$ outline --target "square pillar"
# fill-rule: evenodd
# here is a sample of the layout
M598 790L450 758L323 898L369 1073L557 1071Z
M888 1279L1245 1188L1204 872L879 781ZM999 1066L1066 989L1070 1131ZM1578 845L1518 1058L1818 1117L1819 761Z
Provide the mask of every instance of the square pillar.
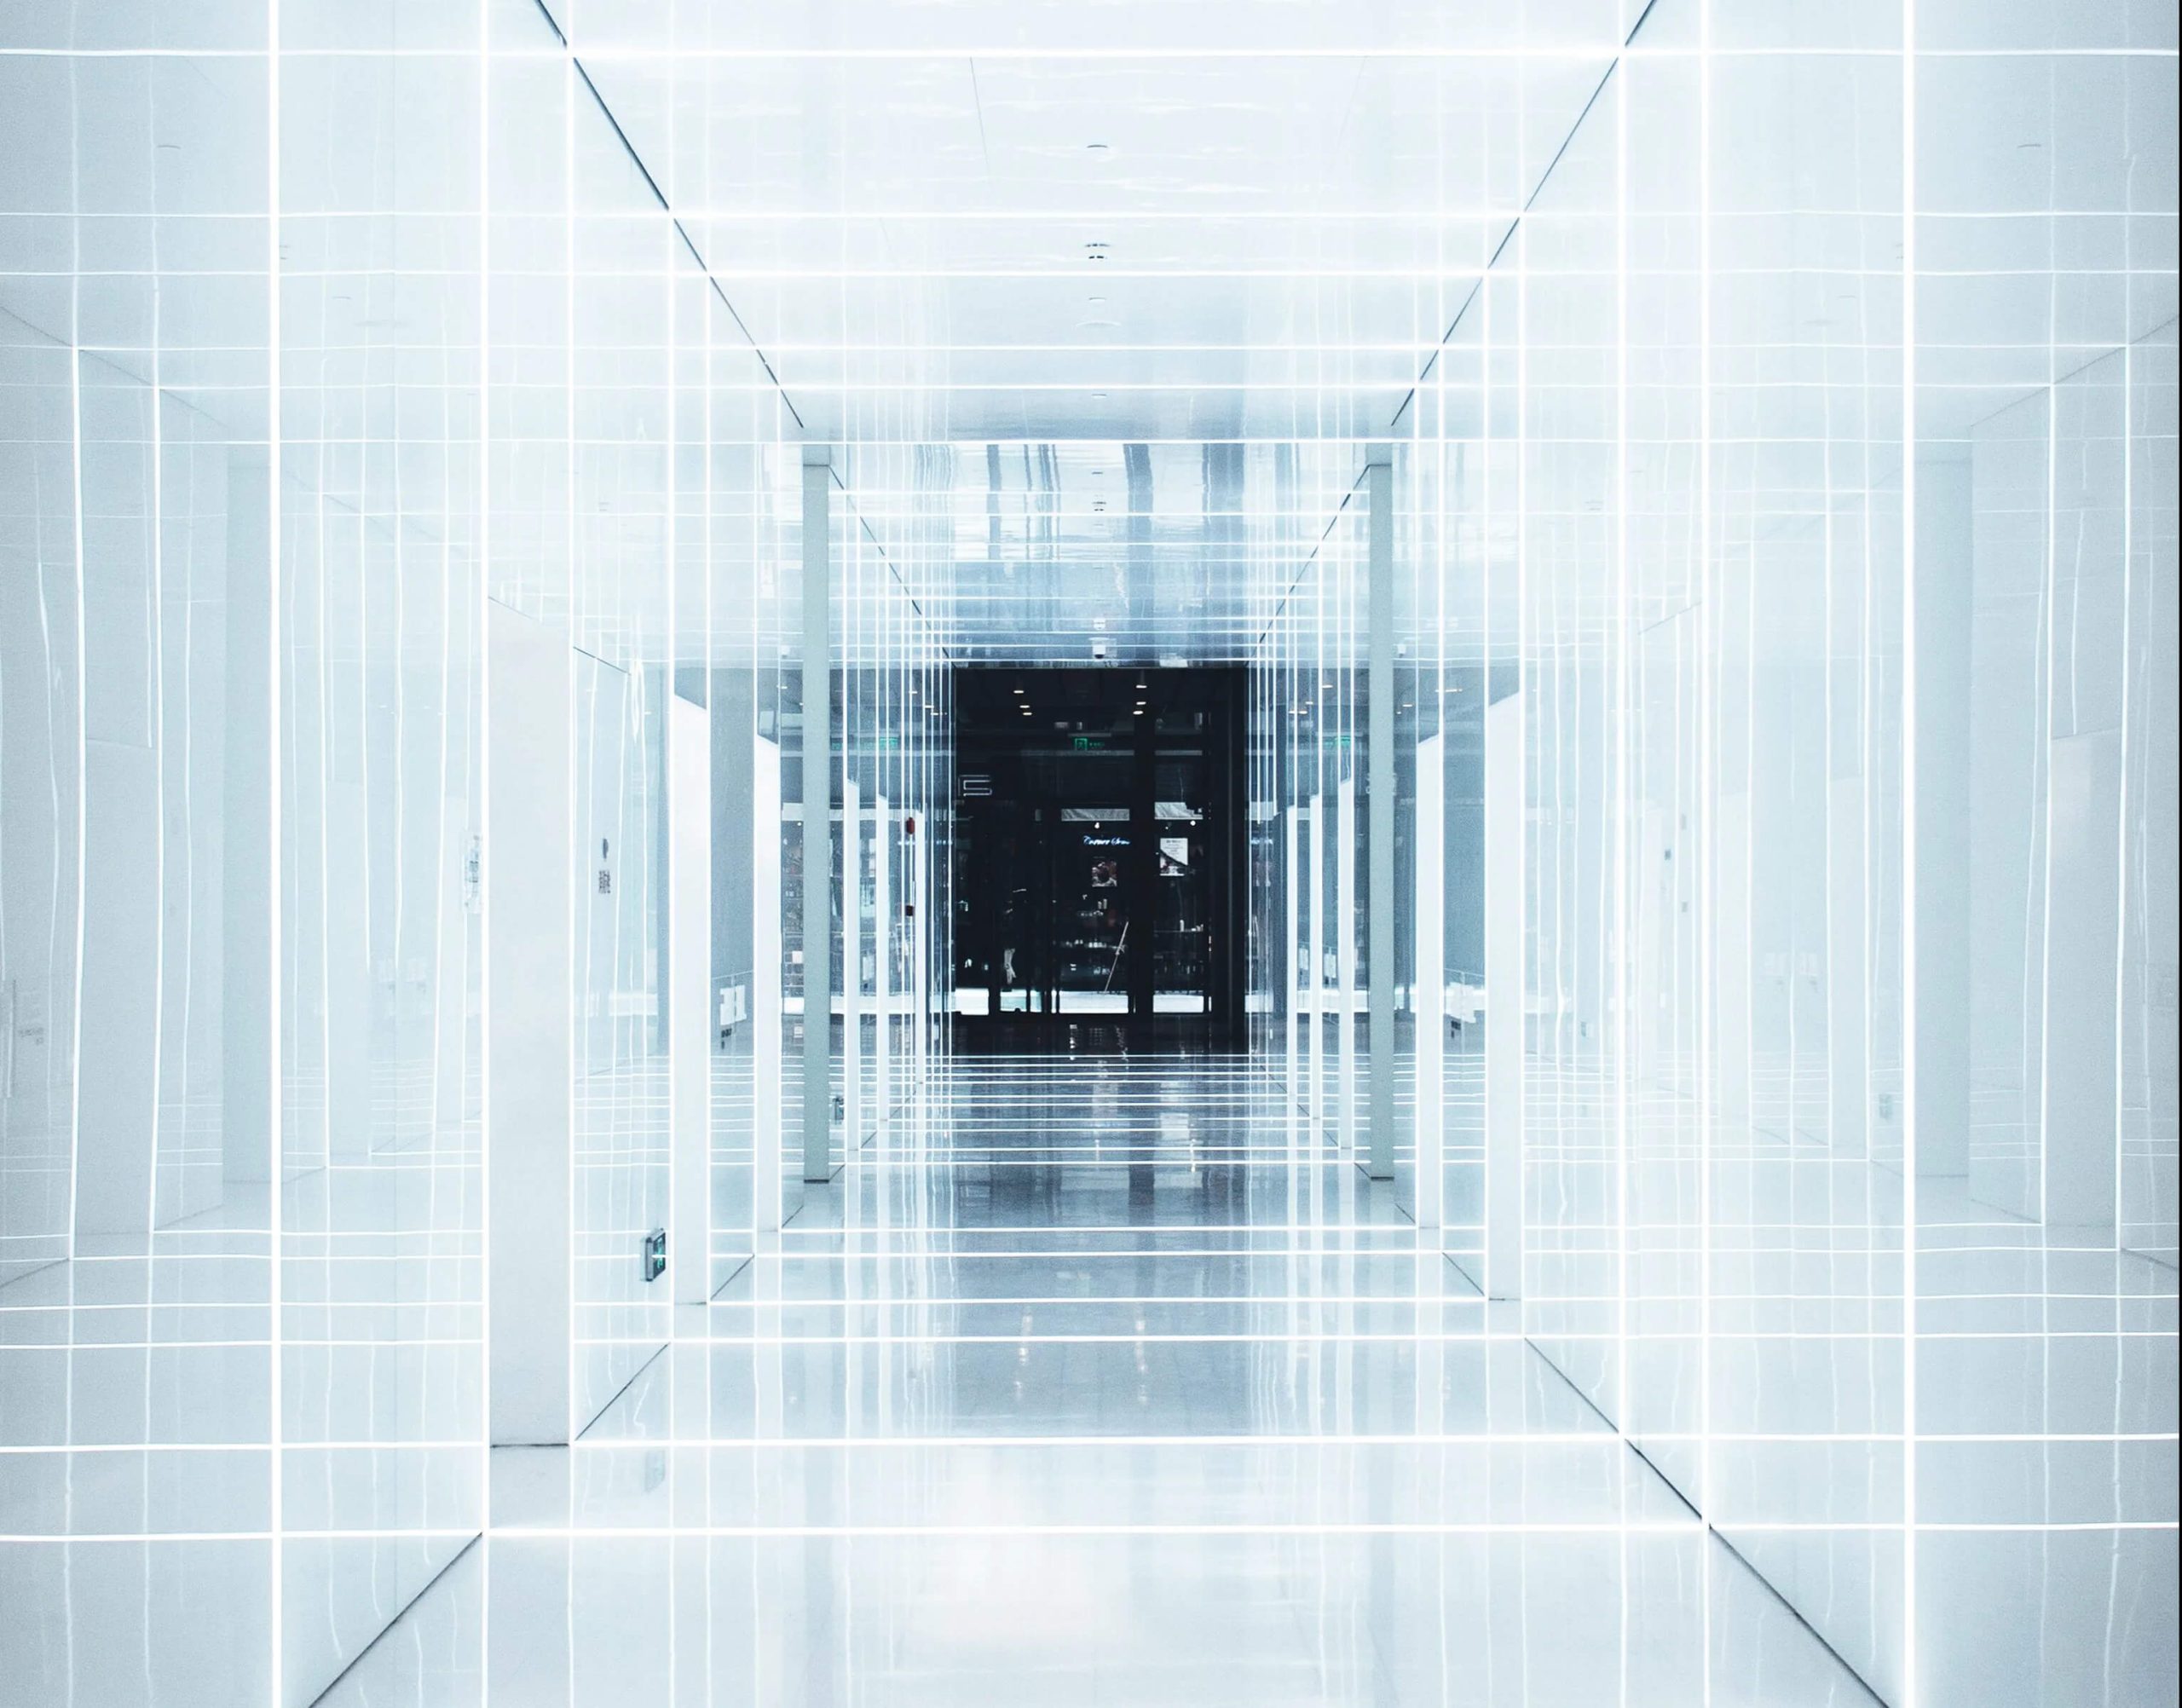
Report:
M1394 857L1394 620L1393 469L1388 450L1377 447L1365 472L1368 536L1367 631L1369 901L1368 904L1369 1175L1377 1180L1394 1178L1396 1111Z
M804 1049L803 1180L823 1183L831 1176L831 809L832 776L830 707L830 521L832 476L829 447L806 446L804 450L802 507L802 906Z
M1524 1067L1527 1027L1524 955L1526 892L1525 699L1520 689L1488 702L1484 718L1485 1101L1486 1105L1483 1290L1491 1299L1521 1297L1523 1245Z
M485 823L481 856L485 965L485 1134L488 1251L488 1441L494 1445L564 1445L569 1439L572 1406L574 1039L574 655L567 638L511 607L490 601L487 618Z
M706 708L672 692L667 701L667 918L669 938L666 975L670 1128L668 1262L673 1301L678 1305L703 1305L711 1296L710 1237L712 1215L711 1064L713 1055L711 720Z

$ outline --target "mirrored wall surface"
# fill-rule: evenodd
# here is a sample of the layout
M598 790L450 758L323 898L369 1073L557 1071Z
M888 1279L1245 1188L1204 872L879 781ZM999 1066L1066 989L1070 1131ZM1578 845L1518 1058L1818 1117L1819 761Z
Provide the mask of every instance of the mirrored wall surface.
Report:
M1519 1299L1523 1331L1886 1701L2162 1699L2172 1692L2174 1486L2174 876L2175 118L2172 20L2035 7L1988 14L1879 8L1827 20L1662 1L1612 68L1450 332L1414 419L1417 525L1439 525L1441 480L1462 494L1447 554L1448 637L1474 614L1482 645L1446 653L1484 702L1484 849L1519 854L1520 957L1482 979L1482 1031L1520 1028L1519 1150L1484 1147L1488 1248L1494 1157L1521 1168ZM1496 815L1493 765L1504 753L1521 780Z
M0 576L1 1006L10 1041L0 1122L0 1370L6 1675L29 1700L312 1701L486 1524L488 1044L495 1017L532 1013L566 1041L569 1362L558 1440L580 1429L668 1337L668 1298L642 1254L670 1215L669 728L677 704L698 708L718 773L699 797L724 893L709 957L714 1272L724 1278L756 1238L755 898L769 869L757 806L779 817L780 598L782 400L695 250L539 7L489 0L432 14L303 5L61 25L41 7L0 23L0 339L7 518ZM546 731L560 758L568 953L551 986L488 987L488 707ZM486 636L497 611L543 636L558 690L529 707L494 694Z

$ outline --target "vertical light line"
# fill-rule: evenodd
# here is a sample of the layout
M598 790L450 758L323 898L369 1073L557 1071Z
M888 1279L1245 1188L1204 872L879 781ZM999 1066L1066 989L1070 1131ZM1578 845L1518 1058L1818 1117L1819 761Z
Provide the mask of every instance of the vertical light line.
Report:
M398 1145L401 1087L401 951L406 920L407 804L404 770L407 700L406 638L407 600L406 511L402 479L401 378L390 377L386 388L392 409L387 446L391 502L391 622L384 667L391 681L391 729L385 782L391 800L393 858L389 938L395 947L394 1029L386 1077L391 1080L389 1139ZM373 881L373 839L368 828L374 815L372 756L368 524L360 518L358 629L364 652L358 666L358 747L361 759L364 825L360 829L364 870L364 914L367 934L378 887ZM378 1116L376 1068L367 1053L366 1155L375 1141L372 1122ZM360 460L359 487L367 485L367 459ZM401 219L397 201L390 225ZM390 63L389 84L399 85Z
M665 1060L667 1198L661 1226L680 1230L674 1196L677 1157L685 1145L677 1130L677 1070L672 1042L681 1024L672 1011L672 992L687 985L676 969L684 944L673 903L680 889L674 816L675 765L671 747L679 638L678 475L681 425L678 412L679 353L675 223L661 198L662 290L666 298L664 366L667 403L664 440L666 619L657 718L661 756L659 798L654 803L655 829L667 845L664 892L655 900L658 918L664 920L667 949L656 970L656 1009L665 1022L655 1030L652 1046ZM667 1319L667 1339L675 1337L679 1273L670 1246ZM670 1593L667 1602L668 1642L667 1666L672 1698L678 1646L672 1640L677 1598ZM673 61L669 61L667 117L668 159L674 159ZM707 1267L708 1234L698 1253L679 1253L678 1262ZM632 654L632 681L642 707L641 648ZM700 1173L709 1203L709 1132Z
M1517 981L1511 1004L1518 1040L1525 1039L1533 922L1528 808L1531 757L1530 730L1535 713L1529 695L1531 617L1527 592L1530 530L1529 493L1529 385L1527 228L1522 228L1515 239L1515 675L1519 723L1515 738L1517 779L1515 782L1516 893L1523 925L1517 945ZM1521 1117L1511 1162L1518 1178L1505 1201L1515 1207L1517 1225L1511 1236L1517 1274L1504 1296L1520 1299L1523 1292L1523 1159L1527 1148L1531 1109L1526 1051L1517 1048L1515 1101ZM1497 1281L1488 1283L1488 1295L1496 1290Z
M479 757L475 796L481 828L490 809L492 772L492 660L489 643L492 508L491 362L491 0L478 0L478 100L477 138L479 219L478 281L478 518L476 529L474 648L477 685L475 718ZM492 1048L494 1003L491 975L492 912L482 861L492 857L481 835L477 909L479 920L479 1121L478 1128L480 1230L480 1432L477 1467L483 1575L488 1584L493 1558L489 1505L492 1401ZM489 1594L480 1597L478 1663L489 1688L491 1625ZM467 1116L466 1085L458 1102L458 1111Z
M78 1294L78 1204L81 1157L81 1107L88 863L88 580L85 560L81 389L82 338L80 120L77 60L68 61L72 123L70 145L71 252L69 349L72 516L74 581L75 718L77 773L75 796L75 864L70 1095L70 1145L64 1248L69 1261L66 1299L72 1303ZM68 1702L75 1703L76 1647L72 1600L76 1549L63 1548L64 1652L67 1659ZM73 1440L76 1358L66 1359L63 1394L64 1439ZM63 1511L67 1534L76 1533L76 1479L65 1478ZM59 824L55 802L55 887L57 892Z
M676 1162L689 1143L677 1128L678 1072L673 1042L685 1030L686 1017L675 1013L672 998L689 989L681 962L688 923L677 916L675 904L685 885L678 869L683 854L674 815L685 810L677 799L678 768L672 748L679 635L678 477L681 424L678 412L679 355L676 229L674 219L661 197L662 288L667 297L665 361L667 404L664 441L666 618L659 717L662 765L658 826L668 845L665 892L657 900L660 916L666 920L667 954L658 969L658 1011L666 1018L653 1043L666 1060L667 1192L662 1222L678 1239L686 1220L674 1198L678 1181L685 1194L693 1184ZM676 1301L686 1293L679 1278L691 1263L708 1275L710 1243L710 1133L706 1121L698 1179L704 1187L706 1215L698 1252L669 1250L667 1281L672 1290L667 1313L669 1360L681 1313ZM669 1700L684 1701L676 1629L681 1599L670 1567L667 1598L667 1667ZM675 160L676 63L672 58L667 66L667 158ZM701 1480L708 1486L713 1454L705 1454ZM672 6L669 2L667 40L675 39ZM675 1456L668 1474L672 1480L683 1456ZM706 1298L710 1289L701 1281L698 1296ZM705 1577L709 1581L711 1549L707 1549ZM641 674L636 678L641 704ZM709 1053L704 1063L709 1082Z
M578 476L576 366L577 236L575 146L576 62L571 42L565 43L563 57L564 235L563 424L567 470L563 521L569 643L574 644L579 609L576 498ZM577 1342L580 1336L580 1269L577 1263L577 1195L574 1187L581 1139L574 1083L575 1059L567 1065L570 1082L563 1086L569 1120L568 1239L570 1334L564 1354L565 1426L572 1440L577 1428ZM569 856L578 866L587 859L587 832L576 824L579 796L578 698L571 673L564 716L566 800L570 816ZM585 1047L576 1033L578 992L574 982L580 915L574 871L565 875L565 940L569 948L562 991L573 1049ZM574 1626L572 1610L566 1626L573 1646ZM574 1561L570 1559L569 1595L574 1595Z
M85 552L81 366L84 357L81 344L80 210L72 220L72 320L69 352L73 548L75 574L75 666L77 758L73 1000L74 1018L71 1080L71 1134L66 1249L70 1259L76 1257L78 1187L81 1162L83 1057L88 869L88 578ZM80 174L72 169L72 187ZM76 66L71 61L72 84Z
M1496 298L1490 250L1481 241L1477 432L1475 500L1477 514L1475 535L1480 594L1479 702L1476 710L1479 753L1478 869L1481 884L1494 828L1486 815L1485 776L1494 664L1495 622L1493 430L1494 308ZM1491 1271L1490 1206L1494 1203L1489 1082L1482 1059L1479 1063L1478 1172L1478 1272L1481 1290L1489 1300L1496 1280ZM1477 940L1481 965L1476 970L1479 984L1486 984L1482 932ZM1494 999L1489 986L1485 990L1486 1025L1490 1030ZM1490 164L1489 140L1483 150Z
M163 441L160 404L162 317L158 252L158 221L153 220L152 244L150 386L148 398L151 476L149 527L151 558L147 662L149 673L155 814L153 842L154 917L148 1186L144 1208L147 1249L158 1218L164 1048L166 943L166 776L165 729ZM185 1148L181 1162L187 1162L187 1102L184 1099L182 1136ZM186 1214L186 1207L177 1199L176 1214ZM184 1176L177 1167L177 1188Z
M329 482L329 423L317 418L312 445L312 545L311 657L313 672L316 779L315 838L317 882L310 924L315 929L320 1001L317 1004L319 1167L331 1166L333 1109L332 1092L332 1018L327 971L332 962L331 887L329 856L333 740L331 731L333 700L326 611L331 583L326 493ZM321 331L311 372L318 401L329 390L327 349ZM316 306L322 327L329 287L321 280ZM361 553L362 512L356 511L359 558ZM356 459L360 468L365 458L359 444Z
M1699 1502L1705 1508L1712 1505L1712 1222L1716 1110L1717 952L1716 905L1717 753L1717 579L1715 574L1713 531L1712 145L1713 89L1712 0L1699 0L1698 198L1699 445L1697 465L1698 641L1699 834L1699 1050L1698 1240L1695 1282L1699 1304ZM1701 1699L1708 1706L1713 1700L1712 1548L1700 1549L1700 1617L1706 1656Z
M280 1024L283 927L280 854L282 834L281 650L281 495L283 477L280 153L281 147L280 0L268 0L268 856L272 880L267 886L270 965L267 1023L272 1032L268 1074L268 1361L270 1485L268 1489L270 1686L274 1701L280 1699L285 1665L283 1401L283 1279L285 1142Z
M1821 1053L1825 1066L1824 1130L1829 1151L1837 1140L1834 1008L1836 985L1833 960L1835 874L1833 799L1834 746L1834 655L1836 559L1834 535L1836 506L1833 468L1833 369L1830 348L1821 350L1820 455L1821 500L1820 554L1821 625L1817 650L1821 722L1819 817L1822 833L1819 853L1823 903L1819 963L1822 970ZM1828 1170L1823 1195L1829 1222L1833 1217L1834 1177ZM1790 1220L1795 1220L1796 1177L1790 1176ZM1867 258L1859 245L1859 263Z
M2116 944L2114 1192L2113 1228L2116 1250L2124 1249L2125 1145L2127 1138L2127 983L2129 886L2130 742L2132 671L2134 433L2132 326L2125 321L2121 349L2121 436L2122 461L2121 540L2122 601L2121 661L2120 769L2117 836L2117 929Z
M1633 720L1631 597L1628 538L1628 64L1624 61L1613 72L1615 135L1614 217L1615 274L1614 466L1613 477L1616 661L1615 819L1613 848L1613 949L1615 1028L1616 1366L1617 1428L1625 1435L1631 1409L1628 1388L1628 1364L1630 1058L1635 1030L1631 1012L1629 909L1631 736ZM1621 1575L1625 1603L1626 1572Z
M1921 1696L1917 1659L1918 1554L1916 1543L1917 1486L1917 1280L1918 1074L1915 1018L1918 1010L1918 709L1916 551L1917 291L1916 286L1916 0L1902 0L1902 796L1903 804L1902 960L1903 1162L1902 1181L1903 1468L1903 1666L1902 1708L1916 1708Z
M2046 415L2043 565L2040 609L2043 641L2043 718L2035 729L2034 765L2042 759L2043 785L2035 805L2044 821L2040 844L2039 1070L2035 1218L2042 1226L2048 1215L2047 1171L2052 1093L2052 990L2054 834L2052 743L2058 711L2057 645L2058 615L2058 507L2057 504L2060 393L2054 293L2049 286L2047 319L2047 384L2044 390ZM2075 698L2072 670L2069 697Z
M702 535L697 558L703 569L703 633L701 651L708 757L717 739L717 688L714 651L716 603L712 556L716 524L713 386L716 376L714 333L718 311L709 291L701 289L697 295L703 309L701 340L702 382L699 395L701 419ZM715 967L709 915L705 937L707 1055L706 1070L704 1173L710 1186L713 1137L713 1053L717 1040ZM713 1200L708 1189L704 1218L707 1294L711 1284L711 1258L714 1235ZM712 1629L707 1623L707 1686L712 1682ZM751 729L755 732L754 684L757 678L757 649L753 645L753 702ZM753 1135L751 1180L756 1180L755 1140ZM706 1480L707 1497L711 1493L712 1471L708 1464ZM712 1570L708 1549L706 1581L710 1584ZM748 984L755 993L754 963ZM709 898L713 888L708 876L706 892ZM711 837L710 811L706 833ZM753 1198L753 1227L756 1219ZM753 1101L754 1136L754 1086Z

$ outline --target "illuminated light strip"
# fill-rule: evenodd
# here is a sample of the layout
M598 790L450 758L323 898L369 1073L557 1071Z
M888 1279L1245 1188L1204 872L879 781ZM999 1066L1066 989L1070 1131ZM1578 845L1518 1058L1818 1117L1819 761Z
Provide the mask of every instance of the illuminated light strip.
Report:
M1919 1561L1918 1548L1918 1217L1919 1066L1917 1047L1919 960L1918 850L1919 780L1917 535L1917 248L1916 245L1917 43L1915 0L1902 0L1902 614L1901 672L1902 905L1900 909L1903 1099L1902 1189L1902 1708L1918 1708L1924 1696L1919 1655Z
M73 940L72 1053L65 1255L72 1261L78 1246L78 1201L81 1161L84 1012L88 876L88 730L89 713L87 636L89 609L84 501L81 349L76 345L83 318L80 279L70 288L69 369L74 588L76 753L76 845ZM81 176L76 158L80 147L80 124L71 124L71 259L80 266L82 242ZM62 1387L63 1416L72 1434L76 1374L71 1359ZM74 1620L64 1621L63 1648L72 1681L77 1660ZM63 1492L64 1522L73 1531L76 1492L72 1477ZM14 1037L7 1039L12 1091ZM10 999L9 1024L16 1026L16 1003ZM72 1262L68 1278L73 1290ZM41 612L44 604L41 574Z
M482 1337L405 1337L396 1341L361 1338L282 1336L278 1341L263 1336L234 1338L81 1342L9 1346L0 1352L63 1353L77 1356L114 1351L184 1351L245 1350L276 1346L322 1348L350 1347L384 1350L415 1347L459 1347L483 1345ZM413 1308L420 1312L444 1307L421 1304Z
M1043 1226L949 1226L925 1230L922 1239L984 1239L999 1235L1047 1235L1053 1239L1074 1239L1081 1235L1140 1235L1152 1240L1233 1232L1240 1235L1318 1235L1332 1238L1383 1235L1416 1245L1416 1250L1430 1250L1415 1243L1418 1230L1411 1221L1173 1221L1164 1226L1138 1221L1055 1221ZM871 1239L875 1237L903 1238L899 1231L883 1228L803 1228L789 1224L780 1234L801 1239ZM1226 1256L1233 1248L1207 1248L1207 1255ZM1337 1179L1345 1172L1338 1167L1324 1165Z
M493 52L490 4L480 4L477 46L478 314L477 384L478 412L476 594L473 615L478 707L477 776L475 793L481 824L493 796L493 719L484 713L493 703L492 647L489 641L493 578L492 399L494 392L492 205ZM477 1318L488 1336L493 1307L490 1134L493 1130L492 979L493 906L481 869L476 897L478 920L477 982L481 1022L477 1032L478 1111L475 1152L477 1182ZM494 1383L489 1344L478 1360L478 1421L475 1440L463 1445L476 1453L475 1476L489 1504ZM492 1626L488 1596L479 1609L479 1653L491 1653ZM470 1262L469 1253L434 1253L441 1261ZM471 1152L466 1145L460 1154L465 1173ZM489 1572L490 1544L480 1544ZM491 857L479 835L480 860ZM395 1254L413 1260L422 1254Z
M267 0L268 491L267 709L268 863L278 870L285 826L280 805L285 753L281 739L283 533L282 353L281 66L280 0ZM269 1677L277 1691L285 1677L285 1478L280 1452L286 1419L280 1273L273 1268L268 1288L271 1330L268 1349L268 1527L272 1534L268 1576ZM276 1249L285 1231L286 1134L282 1008L285 919L278 880L268 886L269 1003L263 1020L270 1033L268 1098L268 1230Z
M1582 1429L1375 1432L1329 1434L1278 1431L1202 1434L1173 1433L775 1437L738 1439L638 1435L618 1440L592 1434L574 1445L578 1450L626 1453L667 1447L795 1451L809 1449L913 1450L1128 1446L1228 1451L1263 1447L1289 1452L1305 1446L1341 1450L1360 1446L1573 1445L1622 1450L1622 1438L1602 1424ZM2058 1434L1988 1432L1928 1437L1950 1445L2164 1445L2182 1439L2173 1431L2121 1434L2078 1433ZM1824 1447L1832 1444L1889 1445L1900 1439L1894 1432L1719 1432L1711 1439L1729 1444ZM1648 1440L1681 1443L1700 1439L1692 1431L1647 1432ZM347 1444L372 1450L389 1444Z
M75 339L82 318L80 284L71 292L70 405L75 591L76 795L76 849L72 1048L75 1058L70 1080L70 1140L66 1252L72 1260L78 1249L78 1203L81 1163L83 1054L88 871L88 610L85 542L81 368L84 355ZM80 260L82 222L80 174L72 171L72 253ZM65 1403L72 1411L72 1383ZM72 134L72 159L78 144Z
M391 1532L406 1541L468 1540L480 1535L540 1542L816 1539L833 1538L1079 1538L1321 1536L1680 1536L1710 1538L1717 1532L1700 1518L1601 1520L1295 1520L1111 1523L1028 1520L1018 1523L715 1524L487 1525L401 1530L320 1529L92 1532L72 1536L25 1532L0 1533L0 1544L78 1546L95 1544L135 1544L273 1541L386 1541ZM2035 1535L2174 1531L2173 1520L1935 1521L1919 1527L1932 1533ZM1880 1535L1899 1528L1889 1521L1736 1522L1737 1532L1752 1534Z
M1548 1338L1561 1345L1612 1345L1614 1333L1556 1326L1533 1330L1450 1328L1434 1336L1415 1330L1290 1329L1221 1331L1143 1330L1059 1332L1025 1330L982 1334L906 1328L898 1331L681 1335L678 1344L753 1348L779 1346L868 1345L1227 1343L1415 1342L1422 1337L1449 1344L1530 1344L1536 1337ZM1992 1330L1927 1330L1920 1336L1923 1343L2077 1340L2173 1340L2172 1330L2039 1333ZM1768 1344L1808 1342L1887 1343L1908 1339L1900 1330L1714 1330L1715 1341ZM950 1300L943 1301L902 1301L883 1307L866 1302L855 1309L961 1313L978 1301ZM655 1336L576 1336L575 1344L595 1347L649 1347L658 1345ZM1644 1343L1683 1344L1694 1338L1688 1331L1631 1334L1627 1339ZM1313 1295L1272 1296L1262 1301L1272 1312L1297 1309L1318 1302ZM290 1344L367 1347L381 1342L335 1340ZM261 1344L257 1342L187 1343L202 1349ZM402 1345L466 1345L478 1341L403 1341ZM783 1313L801 1307L799 1301L765 1301ZM1126 1299L1103 1302L1116 1308L1134 1303ZM584 1308L600 1312L612 1307L598 1303ZM184 1343L151 1342L156 1347Z
M1636 699L1631 683L1631 606L1628 529L1629 398L1629 69L1618 60L1613 72L1614 136L1614 456L1613 474L1615 729L1612 754L1615 822L1611 865L1613 937L1601 949L1611 957L1614 1009L1613 1042L1615 1260L1615 1405L1617 1433L1625 1438L1636 1408L1629 1387L1630 1186L1629 1155L1632 1142L1629 1062L1633 1040L1631 955L1629 840L1632 834L1630 773ZM1626 1570L1622 1574L1622 1627L1625 1646L1628 1618Z
M1364 1430L1339 1435L1274 1430L1259 1434L1117 1433L768 1436L609 1435L593 1431L569 1445L576 1455L614 1456L671 1449L728 1453L990 1451L996 1449L1167 1448L1226 1452L1263 1448L1285 1454L1311 1447L1344 1451L1357 1447L1596 1446L1622 1451L1621 1438L1602 1424L1582 1429L1392 1432ZM257 1442L150 1441L115 1443L0 1445L0 1457L270 1453L268 1444ZM1926 1441L1947 1446L2169 1445L2182 1438L2171 1432L1964 1433L1927 1435ZM1829 1431L1822 1434L1791 1432L1722 1432L1711 1438L1720 1444L1823 1448L1838 1444L1885 1445L1899 1442L1899 1432ZM287 1453L355 1454L474 1451L474 1439L403 1440L338 1440L289 1443ZM1647 1441L1683 1444L1702 1440L1694 1431L1647 1431Z
M1282 1303L1298 1296L1322 1300L1337 1297L1362 1305L1483 1306L1485 1299L1473 1292L1420 1292L1224 1295L1135 1294L997 1296L968 1294L921 1295L915 1301L922 1304L962 1302L1025 1305L1133 1302L1151 1305ZM1999 1294L1925 1294L1926 1303L2026 1305L2047 1303L2048 1295L2023 1292ZM757 1307L840 1307L840 1298L799 1297L790 1298L714 1298L711 1306L725 1311ZM1715 1300L1749 1307L1805 1307L1810 1301L1806 1295L1714 1291ZM874 1253L857 1259L894 1265L928 1265L982 1254L955 1253L919 1255ZM2041 1328L2003 1331L2029 1338L2074 1337L2160 1331L2094 1329L2055 1330ZM1234 1254L1267 1264L1290 1264L1302 1258L1371 1258L1380 1254L1325 1253ZM2111 1307L2134 1304L2138 1295L2057 1294L2054 1301ZM1611 1305L1616 1295L1561 1293L1552 1301L1558 1306ZM404 1308L390 1301L347 1301L328 1310ZM1419 1261L1446 1253L1422 1246L1416 1254L1385 1254L1393 1261ZM1697 1295L1683 1291L1661 1291L1650 1295L1661 1303L1688 1302ZM141 1310L143 1306L76 1307L84 1312L98 1309ZM244 1305L182 1307L198 1309L255 1309ZM1853 1307L1867 1310L1879 1301L1858 1299ZM2145 1302L2172 1305L2172 1295L2161 1295ZM9 1307L26 1313L66 1307ZM2163 1317L2172 1313L2162 1310L2133 1313ZM1475 1248L1457 1248L1457 1255L1476 1255ZM1135 1257L1142 1255L1107 1253L1097 1255ZM1899 1333L1894 1329L1871 1332Z
M1614 59L1687 58L1687 49L1647 49L1607 35L1588 46L1509 46L1484 43L1293 46L1080 45L1028 48L1019 42L989 44L970 40L951 46L814 47L684 45L668 50L626 46L586 48L586 59L598 64L644 63L669 59L690 62L806 61L960 61L967 57L1012 61L1398 61L1605 62ZM0 44L0 58L249 60L264 57L258 49L202 46L101 48ZM2175 59L2175 49L2158 47L2055 45L2030 48L1957 46L1928 50L1935 60ZM454 48L297 46L282 50L291 60L459 60L472 50ZM1899 49L1843 44L1788 50L1775 47L1716 47L1707 50L1720 60L1815 57L1843 61L1898 58ZM557 60L565 54L562 47L504 49L499 57L509 62Z

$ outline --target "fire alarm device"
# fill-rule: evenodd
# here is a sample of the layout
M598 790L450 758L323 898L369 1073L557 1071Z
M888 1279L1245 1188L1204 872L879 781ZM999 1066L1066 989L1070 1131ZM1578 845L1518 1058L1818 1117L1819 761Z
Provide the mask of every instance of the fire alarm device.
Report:
M915 836L916 829L916 821L915 814L909 814L904 816L904 835Z

